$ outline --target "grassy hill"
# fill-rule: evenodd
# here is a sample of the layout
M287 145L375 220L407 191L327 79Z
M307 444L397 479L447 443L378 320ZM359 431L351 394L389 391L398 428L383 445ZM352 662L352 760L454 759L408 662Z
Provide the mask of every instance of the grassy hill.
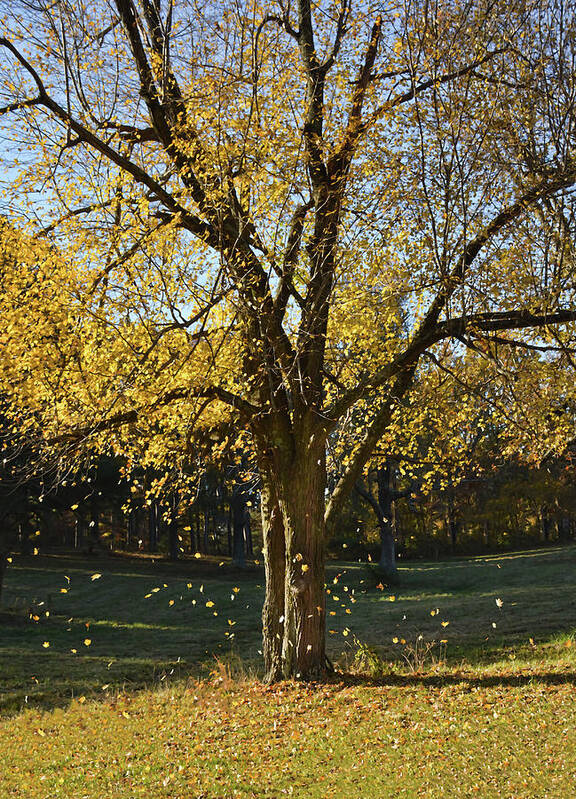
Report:
M439 796L571 797L576 774L575 690L576 670L576 548L556 548L491 557L411 564L401 569L401 584L389 591L364 564L333 563L328 572L327 596L330 657L341 670L329 684L309 686L289 684L268 688L258 683L259 617L263 594L263 573L258 565L241 573L207 559L176 564L140 559L80 560L57 555L15 560L7 574L0 630L0 689L3 717L0 726L0 796L26 799L167 797L330 797Z

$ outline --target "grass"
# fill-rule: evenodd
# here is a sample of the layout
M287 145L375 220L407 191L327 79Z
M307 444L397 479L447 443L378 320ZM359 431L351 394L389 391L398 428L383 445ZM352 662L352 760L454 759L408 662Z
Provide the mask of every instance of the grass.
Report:
M328 636L331 658L358 675L338 673L328 685L263 687L250 674L259 664L259 614L263 593L263 575L257 567L240 574L207 559L179 564L118 559L83 561L59 556L16 559L7 575L0 631L0 680L4 717L0 724L0 797L86 799L276 797L417 797L466 796L564 799L572 795L576 777L575 691L576 673L576 548L556 548L503 556L412 564L401 569L401 585L389 592L363 564L331 564L328 574Z

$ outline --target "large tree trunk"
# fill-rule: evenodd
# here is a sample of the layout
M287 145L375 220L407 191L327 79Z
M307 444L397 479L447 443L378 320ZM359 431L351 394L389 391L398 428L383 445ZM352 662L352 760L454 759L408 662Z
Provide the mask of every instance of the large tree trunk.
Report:
M283 520L272 482L267 474L262 471L261 506L263 545L266 579L266 591L262 617L263 621L263 654L267 681L273 682L283 677L282 656L284 628L285 582L285 540Z
M287 471L283 470L282 483L279 489L279 500L284 525L286 550L284 630L282 657L283 677L290 678L314 679L322 676L326 670L325 637L325 591L324 558L325 471L324 452L307 451L303 458L296 458Z
M296 448L294 457L278 458L273 467L261 468L264 553L266 572L266 597L263 615L263 647L267 681L273 681L283 678L312 679L321 677L326 673L325 630L324 522L326 477L324 443L308 444L309 436L303 436L307 444Z

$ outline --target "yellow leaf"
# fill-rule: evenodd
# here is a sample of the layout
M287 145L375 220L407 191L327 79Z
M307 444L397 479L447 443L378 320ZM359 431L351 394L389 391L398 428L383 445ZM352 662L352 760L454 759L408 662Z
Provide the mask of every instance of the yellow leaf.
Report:
M48 648L50 646L50 642L48 641L44 641L42 645L44 648Z
M446 627L448 626L450 622L448 621L442 621L441 624L442 627Z
M91 576L91 580L94 581L100 579L102 575L100 574L102 573L96 573Z
M214 607L214 602L209 600L209 601L206 602L206 607L210 608L213 607Z
M86 647L90 646L92 641L88 638L84 639L84 642L83 642Z
M196 552L194 556L196 559L200 559L202 556L200 552Z

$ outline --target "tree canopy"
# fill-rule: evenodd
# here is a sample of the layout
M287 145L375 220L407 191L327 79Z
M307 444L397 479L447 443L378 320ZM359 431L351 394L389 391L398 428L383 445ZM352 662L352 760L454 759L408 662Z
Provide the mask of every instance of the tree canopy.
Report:
M10 208L28 223L18 269L8 270L3 303L6 389L32 410L29 417L52 442L86 440L127 453L147 438L151 460L172 459L197 434L230 419L249 434L261 477L267 580L263 648L269 677L317 675L325 670L323 569L324 535L384 433L391 432L427 352L441 360L470 347L485 352L532 350L543 395L552 393L551 361L570 365L576 316L573 188L576 181L576 22L571 4L558 0L353 5L349 2L208 3L141 0L35 2L2 3L1 97ZM359 430L326 502L326 444L352 423Z

